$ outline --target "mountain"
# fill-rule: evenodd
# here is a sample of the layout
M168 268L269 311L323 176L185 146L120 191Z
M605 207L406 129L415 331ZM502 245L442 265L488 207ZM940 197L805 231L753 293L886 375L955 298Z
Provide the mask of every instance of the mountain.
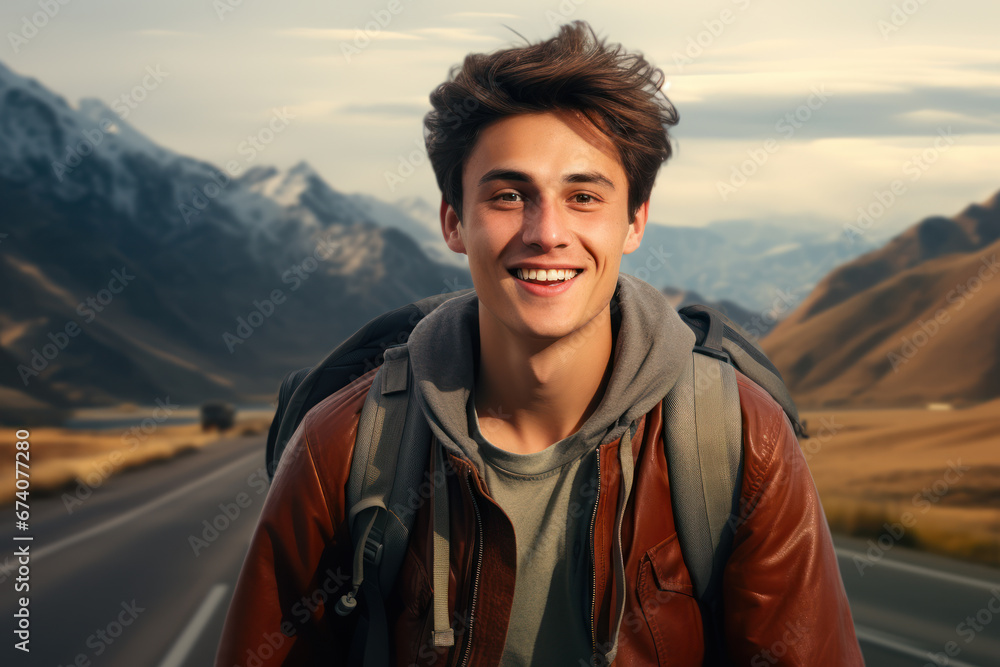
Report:
M440 225L437 221L436 215L422 199L416 198L399 200L394 204L389 204L369 195L361 194L351 194L350 198L353 204L369 219L386 228L397 229L413 237L428 256L438 262L459 267L468 268L467 256L452 251L445 244ZM428 213L435 216L432 221L427 218Z
M439 214L439 207L437 204L433 205L419 197L415 196L397 199L393 204L395 208L404 212L411 219L423 225L428 231L437 235L441 235L441 228Z
M357 198L335 191L305 162L284 171L256 164L253 152L221 167L159 147L99 100L84 100L74 107L36 81L19 76L0 64L0 281L4 286L0 307L0 395L27 406L60 408L128 401L148 404L168 396L175 402L197 403L208 398L254 400L271 395L285 372L315 363L367 320L387 310L425 296L471 286L467 270L432 261L409 234L379 225Z
M897 236L877 251L871 252L831 274L824 282L822 291L818 291L809 299L808 308L802 310L798 316L802 318L815 315L848 299L856 294L893 275L932 259L954 253L968 253L985 247L1000 237L1000 192L982 205L973 204L951 218L936 216L926 218Z
M1000 397L1000 257L1000 192L981 205L973 205L952 217L928 217L892 239L886 246L854 260L828 275L798 308L774 328L760 344L782 374L794 397L804 407L854 406L859 407L923 405L930 402L946 402L961 405Z
M841 229L819 221L801 220L796 224L790 221L715 221L704 227L668 226L648 223L639 249L623 258L622 270L638 277L661 289L667 287L696 291L711 301L726 299L758 314L773 311L787 312L808 295L810 290L832 269L877 247L878 240L866 237L850 237Z

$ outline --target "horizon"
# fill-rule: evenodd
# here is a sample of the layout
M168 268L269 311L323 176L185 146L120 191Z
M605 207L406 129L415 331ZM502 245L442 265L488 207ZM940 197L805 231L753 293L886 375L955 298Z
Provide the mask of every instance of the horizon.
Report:
M370 3L359 7L317 9L304 3L273 7L220 2L134 7L120 0L101 0L87 5L59 5L55 15L38 18L38 3L17 1L0 8L0 21L9 27L0 60L17 74L35 79L75 107L84 98L98 98L144 135L174 152L220 165L233 158L241 141L265 125L273 107L295 114L288 131L261 152L258 164L285 170L305 160L339 193L369 195L387 203L418 196L433 207L440 196L422 144L422 116L429 108L426 95L467 52L492 50L521 42L515 32L533 41L551 36L560 22L587 19L602 37L644 54L667 75L664 89L682 120L672 131L676 151L659 175L651 204L651 220L657 225L701 227L714 222L751 221L845 227L898 181L900 194L872 226L873 236L890 237L930 215L954 215L970 204L986 202L999 188L986 170L1000 143L1000 115L996 111L1000 56L988 27L1000 8L982 1L965 0L958 6L919 5L909 14L898 5L870 6L859 1L833 8L810 2L812 13L790 0L758 8L751 0L733 0L714 7L665 9L635 2L613 6L570 0L540 8L521 2L500 13L461 11L459 3L446 0L423 3L419 12L407 1ZM151 67L164 75L136 99ZM649 19L629 23L627 17L641 13ZM395 76L405 61L409 75Z

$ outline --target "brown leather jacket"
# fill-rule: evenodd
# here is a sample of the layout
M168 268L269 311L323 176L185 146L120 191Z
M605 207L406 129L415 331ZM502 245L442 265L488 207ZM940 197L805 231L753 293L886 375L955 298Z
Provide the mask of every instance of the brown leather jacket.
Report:
M341 618L332 607L350 585L352 552L346 520L345 490L360 411L375 371L369 372L310 411L285 450L246 557L226 620L215 666L345 665L360 612ZM743 512L724 577L724 631L729 659L736 665L854 666L863 663L829 530L810 474L787 416L766 392L737 371L744 440ZM451 576L448 601L456 634L455 647L435 650L430 639L433 614L430 502L418 506L412 537L395 588L386 603L395 666L497 665L503 649L514 589L515 543L510 519L488 496L473 465L448 453L457 475L448 475L451 510ZM620 534L626 559L627 603L615 665L701 665L705 659L702 619L674 527L659 404L640 421L630 446L636 461L634 487ZM592 613L595 649L609 645L615 596L611 550L620 484L619 440L600 446L600 485L593 521L594 591Z

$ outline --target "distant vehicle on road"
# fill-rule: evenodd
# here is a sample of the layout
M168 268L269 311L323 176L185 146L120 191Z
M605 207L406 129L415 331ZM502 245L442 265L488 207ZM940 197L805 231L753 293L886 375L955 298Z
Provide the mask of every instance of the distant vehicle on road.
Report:
M236 409L234 405L223 401L209 401L202 404L200 412L202 430L207 431L215 429L221 432L227 431L233 427L235 421Z

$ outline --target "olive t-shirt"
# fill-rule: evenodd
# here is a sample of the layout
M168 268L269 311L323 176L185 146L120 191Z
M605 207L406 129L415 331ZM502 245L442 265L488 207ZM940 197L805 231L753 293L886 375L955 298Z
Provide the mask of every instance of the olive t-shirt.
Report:
M505 667L540 665L555 667L589 665L592 654L591 619L593 579L589 534L593 509L597 496L597 442L589 446L574 434L535 454L515 454L492 445L481 433L473 395L468 402L470 433L479 446L483 477L490 495L510 518L515 532L517 552L516 575L512 610L500 666Z

